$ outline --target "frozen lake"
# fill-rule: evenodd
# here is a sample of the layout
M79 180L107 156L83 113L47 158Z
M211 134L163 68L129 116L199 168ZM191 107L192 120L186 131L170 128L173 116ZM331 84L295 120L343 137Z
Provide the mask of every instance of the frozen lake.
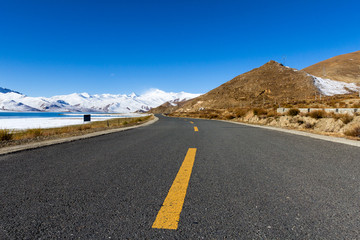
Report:
M52 128L65 126L72 125L84 124L83 119L83 115L89 113L65 113L43 112L0 112L0 129L6 129L17 130L37 128ZM135 113L119 114L95 113L91 113L91 121L101 121L109 119L117 118L121 118L136 117L146 116L146 114Z

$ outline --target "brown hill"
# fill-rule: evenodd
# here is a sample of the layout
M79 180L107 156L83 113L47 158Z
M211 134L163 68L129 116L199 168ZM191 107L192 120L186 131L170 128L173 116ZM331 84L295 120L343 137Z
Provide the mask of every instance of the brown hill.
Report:
M194 99L188 101L176 111L195 111L205 109L223 109L235 107L254 107L267 105L273 106L276 104L283 103L311 98L319 92L313 83L313 78L309 76L304 72L294 69L286 67L274 61L271 61L260 67L238 76L205 94Z
M162 113L167 114L171 113L175 111L184 105L188 100L182 101L180 101L176 100L178 101L166 102L159 106L155 108L151 108L148 112L149 113L158 114Z
M149 113L158 114L162 113L167 114L172 112L178 109L180 107L177 105L175 106L173 105L169 102L165 102L165 103L155 108L153 108L148 111Z
M360 51L355 52L336 56L303 69L305 71L313 75L318 77L351 83L360 83Z

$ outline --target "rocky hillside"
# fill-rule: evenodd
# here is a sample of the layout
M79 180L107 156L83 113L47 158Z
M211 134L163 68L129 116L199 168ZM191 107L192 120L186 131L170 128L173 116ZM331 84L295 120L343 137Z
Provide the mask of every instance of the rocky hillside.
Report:
M158 114L162 113L166 114L171 113L178 109L180 107L179 103L175 104L174 104L170 102L167 102L155 108L150 109L149 113ZM183 101L182 103L184 103Z
M349 83L360 83L360 51L350 53L337 56L315 64L303 69L303 70L312 75L323 78L328 79L346 82Z
M240 75L216 88L205 94L186 102L178 111L194 111L211 108L220 109L235 107L241 107L271 105L310 98L319 93L319 89L314 84L314 78L304 72L284 66L274 61L270 61L262 66Z

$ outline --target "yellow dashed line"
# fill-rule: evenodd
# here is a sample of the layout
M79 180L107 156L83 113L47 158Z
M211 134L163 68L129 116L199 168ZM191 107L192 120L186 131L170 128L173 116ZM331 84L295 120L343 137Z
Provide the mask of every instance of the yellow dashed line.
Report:
M198 127L194 126L194 131L196 132L200 131L198 129Z
M188 185L190 178L195 158L197 148L189 148L184 160L176 177L169 191L167 196L164 201L162 206L158 213L156 218L151 228L165 229L169 229L176 230L178 227L179 220L186 194Z

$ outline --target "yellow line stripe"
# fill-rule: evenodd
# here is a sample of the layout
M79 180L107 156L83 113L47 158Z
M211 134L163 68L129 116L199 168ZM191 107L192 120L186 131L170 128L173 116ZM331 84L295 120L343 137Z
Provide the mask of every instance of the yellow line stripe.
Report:
M197 129L199 128L195 126L194 129L195 132L200 131Z
M194 122L190 121L191 124L194 124Z
M189 148L184 160L176 177L161 208L158 213L156 218L151 228L165 229L169 229L176 230L178 227L179 220L186 194L188 185L190 178L195 158L197 148Z

